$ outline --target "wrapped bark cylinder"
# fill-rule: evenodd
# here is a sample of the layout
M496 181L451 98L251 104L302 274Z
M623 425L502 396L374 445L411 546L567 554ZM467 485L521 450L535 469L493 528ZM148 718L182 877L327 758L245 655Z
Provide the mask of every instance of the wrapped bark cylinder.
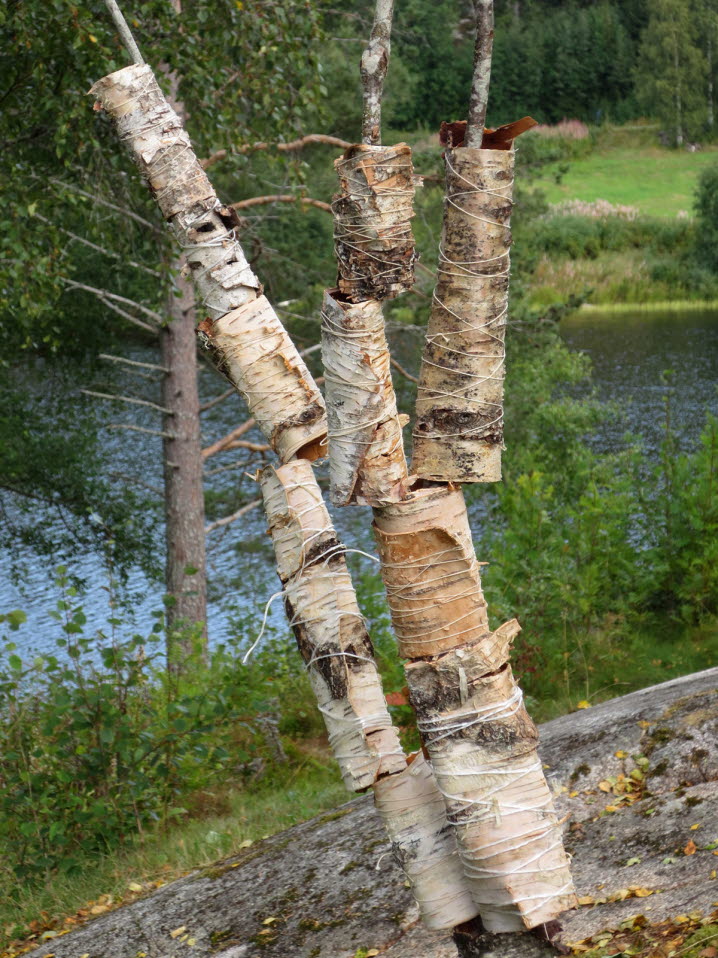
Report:
M233 370L231 375L243 391L269 442L284 461L295 455L314 457L327 432L323 400L297 351L261 293L261 285L249 267L236 236L237 218L233 210L223 206L197 159L181 121L164 96L149 66L134 64L99 80L90 91L115 122L120 138L124 140L150 188L174 236L186 254L187 265L198 294L198 310L206 310L213 325L205 325L204 332L212 341L218 320L220 334L242 344L232 354L239 364L260 362L261 373L245 369L241 377ZM265 403L260 411L254 407L261 393L250 384L266 377L268 391L282 398L282 402Z
M358 144L350 147L335 163L340 181L340 192L335 197L332 205L335 225L335 251L339 268L338 288L350 302L391 298L412 287L414 280L415 247L410 221L413 216L414 181L410 147L402 143L391 147Z
M474 641L489 634L486 604L481 588L479 567L474 550L462 491L443 487L413 490L406 501L385 505L374 510L374 530L381 562L381 568L400 656L410 658L433 656L458 645ZM494 659L487 651L488 672Z
M406 667L410 696L439 787L445 799L448 818L455 827L464 869L485 928L494 933L521 931L556 919L563 911L576 906L574 889L550 792L537 754L538 732L524 708L522 696L508 664L487 675L484 641L448 652L433 662L412 662ZM507 663L510 643L519 628L511 622L492 637L496 655Z
M423 754L419 753L401 773L383 778L374 785L374 802L391 840L394 857L406 875L426 926L431 929L451 928L469 920L479 912L471 896L458 853L454 832L447 821L443 797Z
M325 291L322 315L322 354L325 371L331 494L333 502L338 505L353 503L375 504L401 498L407 477L402 434L390 372L390 357L385 335L381 303L375 300L354 304L345 302L335 290Z
M283 462L287 462L296 455L311 461L326 455L325 439L325 410L323 400L304 363L265 296L255 299L215 320L205 319L198 327L199 338L212 353L215 365L242 394L259 427Z
M374 784L381 776L404 771L405 757L388 713L369 635L358 607L344 556L344 547L338 542L310 464L298 459L279 468L267 467L260 473L260 481L275 551L287 614L309 674L328 731L330 744L348 789L361 792Z
M473 482L493 482L501 479L501 453L503 446L503 385L505 370L505 329L508 305L510 226L513 180L514 150L458 148L446 150L446 201L437 279L429 322L417 396L412 471L421 477L438 481Z

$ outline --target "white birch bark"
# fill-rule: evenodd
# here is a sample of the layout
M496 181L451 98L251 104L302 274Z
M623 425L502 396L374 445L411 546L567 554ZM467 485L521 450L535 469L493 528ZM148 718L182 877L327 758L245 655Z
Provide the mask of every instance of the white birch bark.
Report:
M338 542L310 464L304 460L297 460L275 469L269 465L259 474L288 617L310 676L329 735L329 741L347 787L357 792L369 788L379 777L404 770L405 759L387 709L368 631L358 607L344 556L344 547Z
M337 505L356 503L373 504L400 499L405 494L407 467L403 447L402 429L391 377L390 356L385 336L381 302L374 300L353 304L342 302L335 290L325 292L322 316L322 356L324 365L330 463L331 500Z
M163 95L150 66L134 64L99 80L90 91L116 123L118 134L126 144L144 176L174 236L186 254L189 271L197 289L197 310L208 314L210 322L204 326L205 335L212 340L216 322L236 310L235 321L255 320L258 308L261 313L261 333L275 346L270 359L266 343L259 351L266 362L265 369L273 368L267 391L292 398L288 420L283 405L266 406L262 422L265 433L282 460L307 450L312 456L326 432L323 401L304 364L276 317L268 309L252 306L261 295L261 285L248 264L236 236L237 215L221 203L198 160L180 120ZM297 408L305 409L303 437L296 434ZM246 391L248 402L257 398L257 392Z
M475 641L489 634L486 604L481 588L479 566L474 551L463 494L446 486L414 490L405 501L385 505L374 510L374 528L385 586L400 656L409 659L435 656L458 645ZM487 672L493 659L487 652Z
M404 872L421 911L424 924L431 929L452 928L469 920L477 914L477 906L473 902L458 853L455 835L447 822L443 796L438 788L430 767L422 753L418 753L401 773L381 779L374 785L374 799L377 810L384 823L391 841L394 857Z
M352 145L335 163L340 182L340 191L333 199L335 252L339 269L338 287L351 303L372 299L383 300L394 297L411 288L414 282L414 265L416 257L411 222L415 189L410 146L401 143L391 147L373 146L362 144Z
M501 479L501 453L503 446L503 384L505 372L505 332L508 304L510 229L514 160L514 150L459 148L446 150L446 199L437 281L427 333L417 398L412 469L419 476L438 481L465 482L493 482Z
M418 661L408 664L406 670L411 699L439 787L445 799L448 818L455 827L464 869L486 930L496 933L522 931L555 920L563 911L576 906L575 894L553 801L537 753L538 733L523 705L522 695L508 664L510 643L519 629L514 620L490 636L494 653L504 664L496 671L487 673L484 641L448 652L432 663Z

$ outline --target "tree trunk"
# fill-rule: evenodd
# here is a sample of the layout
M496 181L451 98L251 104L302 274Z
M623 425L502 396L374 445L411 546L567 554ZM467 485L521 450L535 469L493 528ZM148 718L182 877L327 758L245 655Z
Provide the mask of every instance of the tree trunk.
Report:
M166 538L165 586L170 600L167 611L169 633L179 637L179 646L168 650L170 662L183 660L192 649L192 637L187 630L201 624L201 634L206 641L206 599L205 524L198 386L197 382L194 298L190 284L180 275L176 277L176 289L179 295L170 295L168 302L169 322L160 329L161 364L166 370L162 382L162 405L172 413L164 416L163 431L173 438L163 438ZM179 261L172 268L179 270Z
M714 68L713 61L713 39L709 35L707 46L708 76L708 83L707 124L711 136L713 131L715 118L714 99L714 83L713 72Z

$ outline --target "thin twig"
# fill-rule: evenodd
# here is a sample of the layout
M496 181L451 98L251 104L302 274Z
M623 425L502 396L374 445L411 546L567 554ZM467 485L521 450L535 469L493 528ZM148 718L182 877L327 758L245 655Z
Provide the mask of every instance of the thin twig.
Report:
M102 299L108 299L137 309L158 323L163 323L164 319L160 314L137 302L105 289L97 288L71 280L64 280L68 290L77 289L91 293Z
M100 296L99 300L105 307L114 312L134 325L157 336L157 327L144 322L105 298Z
M86 395L104 399L118 401L140 405L152 408L166 415L174 415L173 411L147 400L137 399L137 398L111 394L107 394L82 388L80 392Z
M126 21L116 1L117 0L105 0L106 5L118 30L121 39L134 63L139 64L144 64L145 62Z
M163 431L154 430L142 427L132 424L126 424L114 423L112 424L107 424L105 428L114 430L117 429L122 429L144 433L169 439L174 439L176 438L175 434L170 433Z
M93 202L120 213L124 216L131 218L140 224L156 233L165 236L164 231L159 227L139 215L128 209L117 205L99 196L94 195L74 185L52 177L47 179L47 182L67 190L71 191L92 201ZM40 177L32 177L38 179Z
M61 232L80 243L105 255L116 260L120 260L125 264L129 265L142 270L156 277L162 278L162 274L158 271L135 261L126 259L118 253L107 249L100 246L83 237L78 235L63 227L59 226L49 219L37 212L33 215L38 219L47 224L53 226Z
M157 364L138 361L119 356L108 354L99 354L99 358L110 361L123 363L129 365L156 370L166 373L170 372L167 368Z
M399 371L404 377L413 382L418 384L419 380L417 377L407 371L396 359L392 357L391 360L391 365Z
M485 126L489 91L494 31L494 17L493 0L474 0L476 19L476 35L473 70L473 75L464 145L468 148L481 148Z
M229 389L205 403L200 405L199 409L200 413L205 412L224 401L231 396L237 394L237 391L235 387L230 387Z
M272 143L261 141L250 144L246 144L230 149L222 149L201 160L200 164L205 170L230 155L243 155L253 152L274 149L280 152L287 152L296 151L312 144L323 144L345 149L351 146L350 142L334 136L322 134L309 134L292 141Z
M369 42L362 55L360 69L363 91L362 142L369 145L379 145L381 141L381 112L384 83L388 68L391 47L390 43L393 11L393 0L376 0L375 17Z
M307 197L288 194L271 195L252 197L229 205L235 210L248 208L256 206L277 203L300 203L318 208L331 214L332 210L331 205L323 201Z
M205 533L207 534L218 528L226 526L242 517L262 504L263 499L259 498L245 505L232 515L223 518L210 523L205 526Z

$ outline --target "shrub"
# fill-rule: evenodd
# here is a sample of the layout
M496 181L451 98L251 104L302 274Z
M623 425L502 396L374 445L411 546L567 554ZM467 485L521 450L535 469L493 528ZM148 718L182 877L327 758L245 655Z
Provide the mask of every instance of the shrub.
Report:
M714 273L718 273L718 162L704 169L700 177L695 199L695 209L697 216L697 246L700 257L705 265Z

